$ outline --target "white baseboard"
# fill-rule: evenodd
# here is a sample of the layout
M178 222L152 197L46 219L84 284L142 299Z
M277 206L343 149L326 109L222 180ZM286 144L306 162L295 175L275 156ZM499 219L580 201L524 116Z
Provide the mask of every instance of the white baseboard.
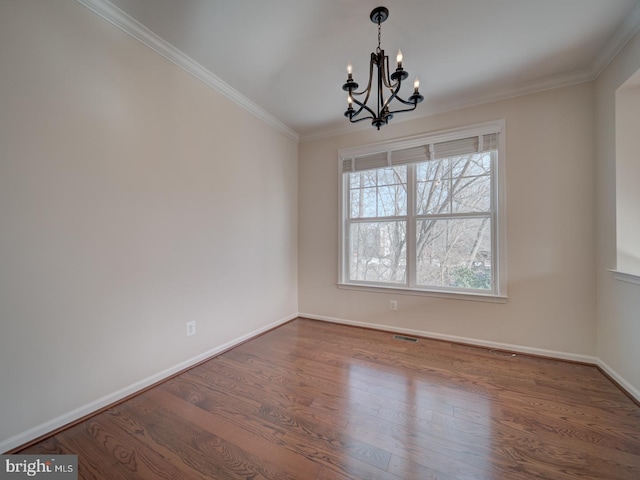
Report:
M408 329L387 325L375 324L319 315L300 313L299 317L373 329L416 336L479 346L520 353L540 356L591 364L598 367L603 371L640 404L640 391L632 385L605 362L598 357L563 352L489 341L472 338L441 334L427 331Z
M638 402L640 403L640 391L633 386L625 379L620 375L601 359L598 359L598 366L617 383L631 396Z
M6 452L84 417L100 410L148 387L172 376L197 364L263 333L299 317L298 313L288 316L205 352L178 364L132 384L126 387L73 410L0 442L0 452Z
M8 451L102 409L188 368L261 334L299 317L373 329L459 343L474 345L502 350L592 364L600 368L640 403L640 392L602 360L597 357L536 348L450 335L386 325L363 322L306 313L298 313L286 317L205 352L181 363L80 407L60 416L0 442L0 452Z
M584 363L598 365L600 360L597 357L537 348L505 343L488 341L479 339L442 334L427 331L403 328L381 324L377 324L348 320L339 318L300 313L300 317L368 328L378 330L411 335L428 338L472 345L526 354L541 356Z

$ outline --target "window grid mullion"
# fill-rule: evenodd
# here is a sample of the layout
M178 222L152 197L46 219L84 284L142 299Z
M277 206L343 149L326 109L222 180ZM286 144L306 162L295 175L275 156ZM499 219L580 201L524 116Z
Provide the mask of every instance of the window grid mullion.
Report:
M404 216L373 217L351 218L347 220L350 223L362 223L383 222L406 221L407 217L403 215Z
M498 151L493 151L491 154L491 171L490 175L491 189L491 197L490 201L491 209L491 234L492 238L491 247L492 263L491 261L492 275L492 290L494 293L498 293L500 284L499 249L503 247L498 245L499 239L498 220L497 216L498 208L498 194L499 196L497 180L498 173L497 172L498 167L497 160Z
M406 239L406 277L408 287L415 287L416 283L416 266L417 262L416 255L416 209L417 197L416 188L417 184L416 165L409 165L407 173L407 208Z
M492 218L492 212L487 211L485 212L470 212L447 214L423 214L415 215L415 220L439 220L454 219L477 218Z

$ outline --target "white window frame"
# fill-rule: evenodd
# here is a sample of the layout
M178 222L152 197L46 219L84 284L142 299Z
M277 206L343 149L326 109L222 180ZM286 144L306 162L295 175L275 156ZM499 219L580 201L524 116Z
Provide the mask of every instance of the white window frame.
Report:
M367 145L340 149L338 153L339 199L339 210L338 241L339 247L338 270L339 274L338 283L339 288L392 293L443 297L494 302L505 302L507 298L506 263L506 206L505 120L499 120L465 127ZM348 275L348 228L349 218L348 177L349 170L343 172L343 166L355 161L358 157L387 153L390 159L391 152L467 138L477 137L497 133L497 156L493 156L492 174L491 210L490 214L492 229L491 233L493 290L485 291L452 287L423 287L415 285L415 275L407 275L407 284L394 284L358 281L350 281ZM415 231L411 226L417 218L407 211L407 256L412 256L415 249ZM408 262L415 263L415 259L408 258ZM409 194L407 202L413 196Z

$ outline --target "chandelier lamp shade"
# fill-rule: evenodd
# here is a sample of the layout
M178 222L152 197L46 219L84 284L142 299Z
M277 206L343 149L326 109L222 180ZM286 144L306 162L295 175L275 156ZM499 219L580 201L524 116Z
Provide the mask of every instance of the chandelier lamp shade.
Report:
M381 48L381 24L388 18L389 12L386 7L381 6L374 9L370 15L371 22L378 24L378 46L375 52L371 53L368 85L363 91L357 91L359 84L354 81L351 63L347 67L347 80L343 85L342 89L348 93L348 107L344 114L352 123L368 120L379 130L381 126L388 124L395 114L415 110L417 106L424 98L419 92L419 81L417 77L414 82L414 92L406 101L398 95L404 80L408 79L409 73L403 69L403 58L402 53L399 49L397 56L397 69L390 74L389 63L389 58ZM374 91L374 66L377 89ZM368 105L370 98L373 106ZM377 97L374 102L372 96Z

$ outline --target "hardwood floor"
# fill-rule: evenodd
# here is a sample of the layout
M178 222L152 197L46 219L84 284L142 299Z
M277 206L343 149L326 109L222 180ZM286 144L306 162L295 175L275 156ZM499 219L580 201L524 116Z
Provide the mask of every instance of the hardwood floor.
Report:
M513 357L483 349L421 338L416 344L394 339L391 334L303 319L298 319L196 367L144 393L26 449L22 453L75 453L79 459L79 479L293 479L297 480L500 479L585 479L640 480L640 408L594 367L520 355Z

